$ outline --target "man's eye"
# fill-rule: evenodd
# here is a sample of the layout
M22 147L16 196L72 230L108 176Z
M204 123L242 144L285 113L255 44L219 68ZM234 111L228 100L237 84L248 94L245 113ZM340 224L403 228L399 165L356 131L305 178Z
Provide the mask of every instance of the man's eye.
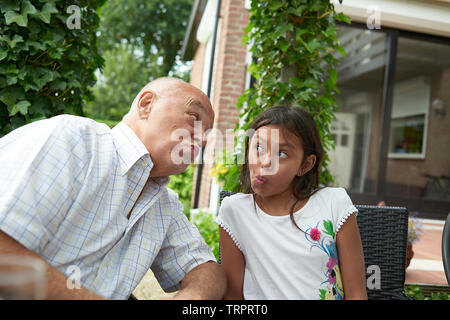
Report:
M263 149L258 143L255 148L257 152L261 152Z
M287 158L287 156L288 156L286 152L282 151L280 151L279 154L280 157L283 158Z
M195 120L193 121L198 121L199 120L199 116L196 114L190 114L190 116Z

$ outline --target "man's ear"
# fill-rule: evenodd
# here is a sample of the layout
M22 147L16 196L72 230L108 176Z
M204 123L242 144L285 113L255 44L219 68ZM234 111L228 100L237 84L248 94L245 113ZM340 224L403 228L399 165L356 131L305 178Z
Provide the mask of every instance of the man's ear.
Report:
M137 106L139 117L142 119L147 119L149 116L153 103L155 99L155 95L154 92L150 91L145 91L141 93L139 98L137 102Z
M308 173L314 166L317 160L316 155L312 154L311 154L304 160L297 175L300 176L302 176Z

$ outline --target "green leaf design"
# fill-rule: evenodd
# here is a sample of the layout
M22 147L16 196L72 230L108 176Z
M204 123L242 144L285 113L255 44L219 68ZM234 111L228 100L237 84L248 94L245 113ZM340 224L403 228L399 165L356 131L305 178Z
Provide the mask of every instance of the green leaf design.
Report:
M333 227L333 224L331 220L324 220L323 223L325 230L323 230L324 232L325 233L331 236L332 236L333 239L335 239L335 235Z
M320 294L319 295L319 296L321 300L325 300L326 295L326 291L323 289L319 289Z

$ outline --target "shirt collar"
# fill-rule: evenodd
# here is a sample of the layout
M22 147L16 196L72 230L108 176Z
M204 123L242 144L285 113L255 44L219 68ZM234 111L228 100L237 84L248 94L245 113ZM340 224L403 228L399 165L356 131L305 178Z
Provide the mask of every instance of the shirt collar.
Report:
M143 160L143 165L147 165L153 168L153 163L150 156L148 151L142 142L137 136L131 128L126 125L122 120L112 130L112 132L119 157L121 164L121 174L123 175L127 173L137 161L147 155ZM148 160L144 159L147 158Z

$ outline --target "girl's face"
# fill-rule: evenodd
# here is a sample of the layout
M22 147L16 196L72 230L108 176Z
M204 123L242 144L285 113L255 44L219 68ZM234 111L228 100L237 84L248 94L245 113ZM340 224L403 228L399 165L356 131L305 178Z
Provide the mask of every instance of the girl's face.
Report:
M295 135L287 130L283 130L280 126L274 125L268 125L260 128L255 132L249 144L248 156L251 187L256 194L266 197L278 195L292 189L292 183L295 177L304 175L314 166L316 158L315 155L310 155L304 160L304 152L302 144L299 138Z

